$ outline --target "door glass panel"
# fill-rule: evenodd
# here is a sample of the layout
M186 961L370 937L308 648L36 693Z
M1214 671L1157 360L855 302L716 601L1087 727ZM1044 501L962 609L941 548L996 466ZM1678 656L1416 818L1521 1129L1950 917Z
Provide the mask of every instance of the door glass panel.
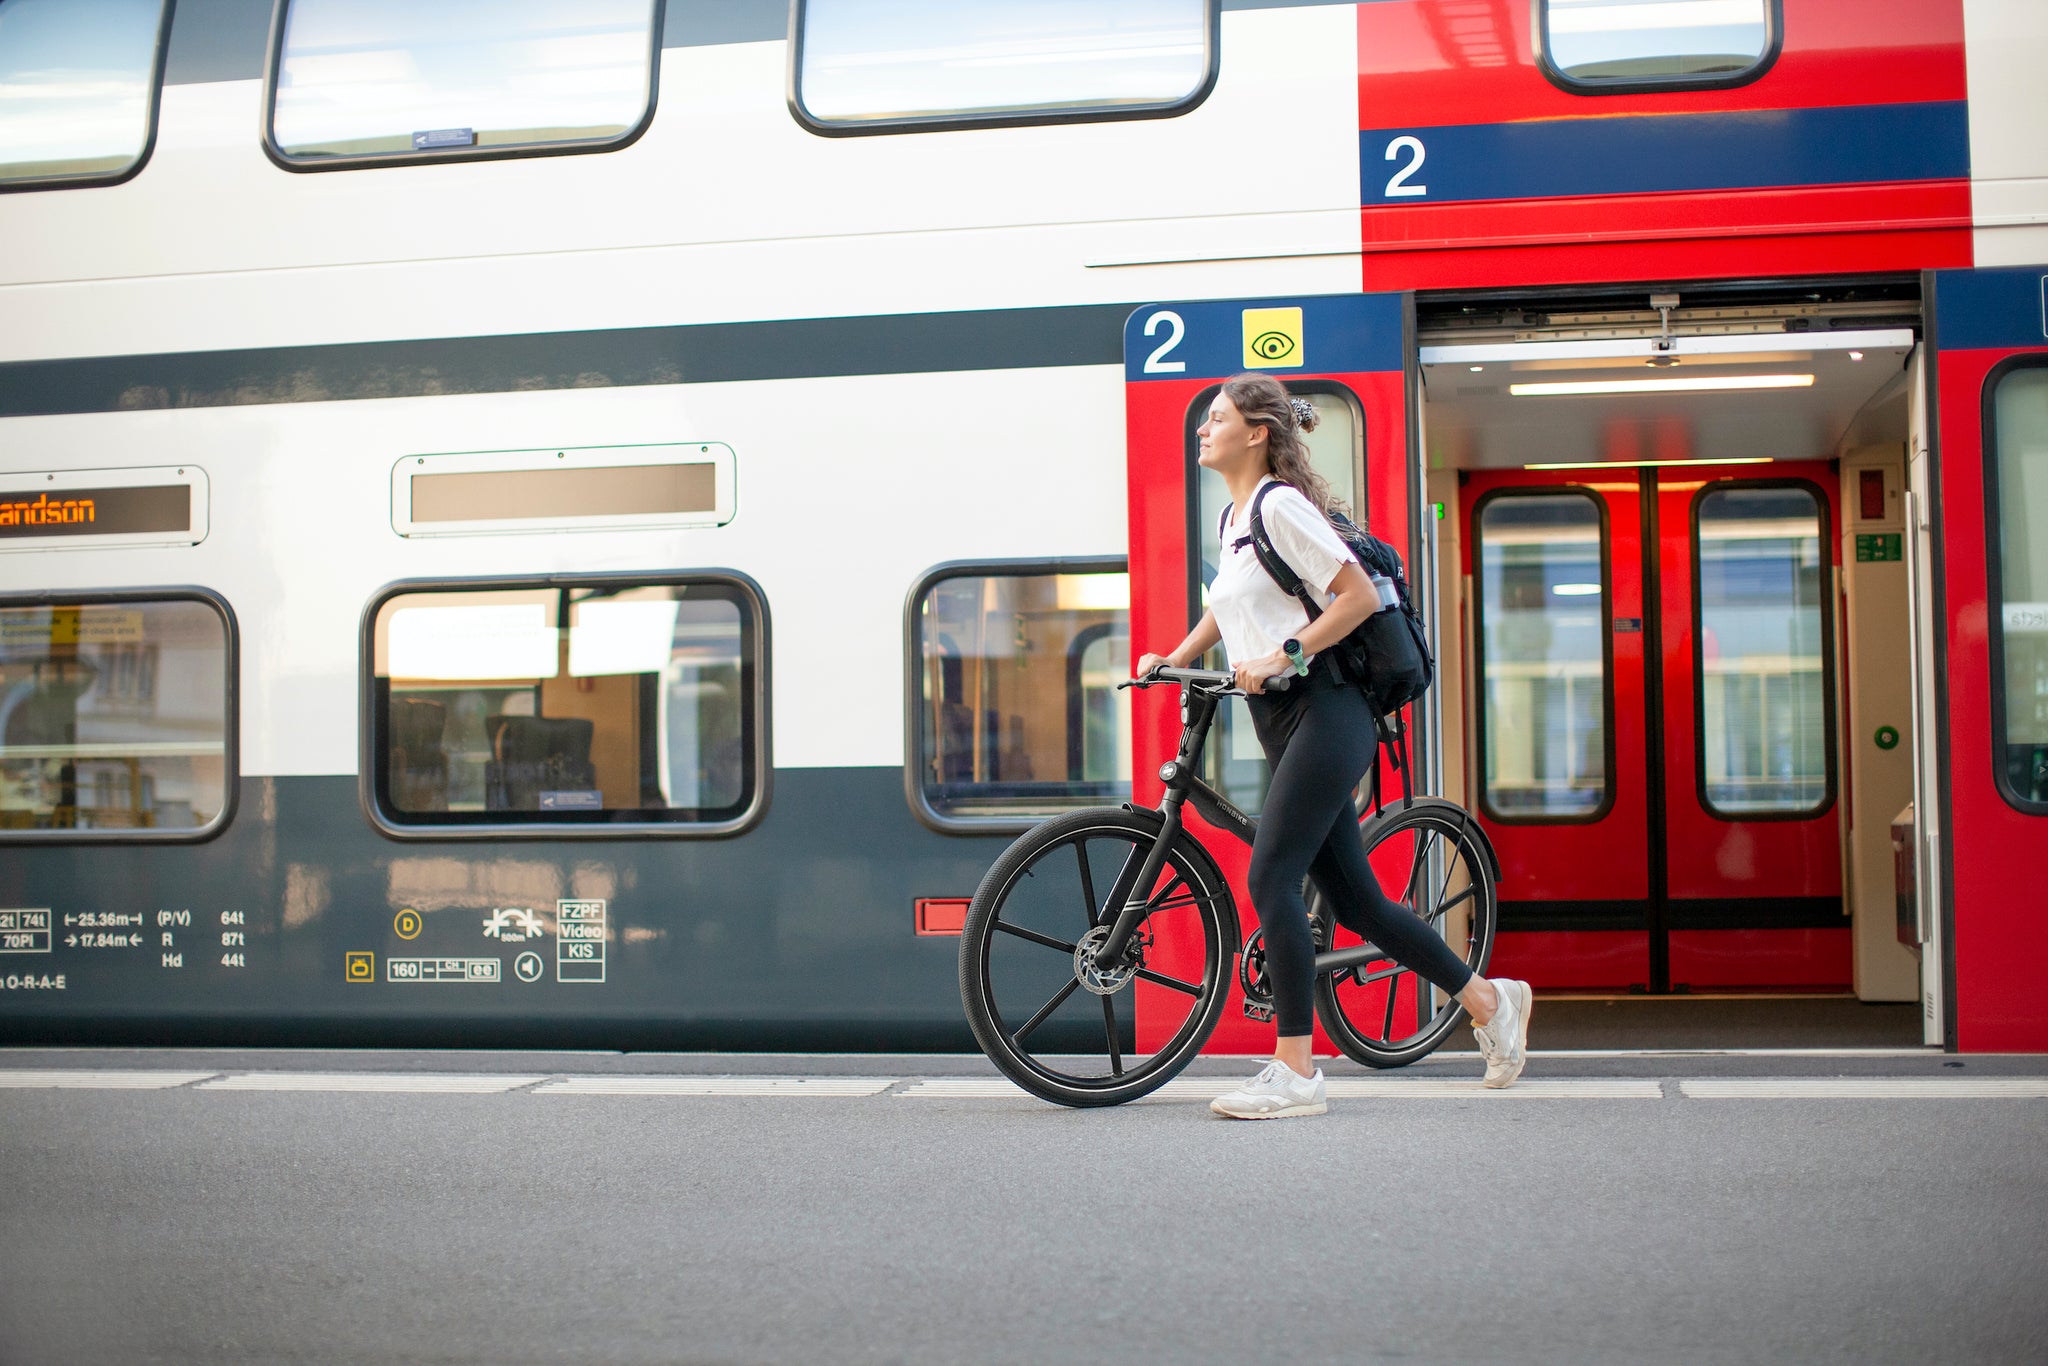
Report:
M1826 581L1821 507L1810 489L1782 487L1712 489L1701 495L1696 506L1699 626L1696 636L1703 795L1707 808L1719 815L1788 814L1817 811L1829 801L1826 651L1822 613Z
M1309 391L1304 384L1293 391L1314 405L1318 420L1315 431L1306 434L1311 464L1328 482L1361 526L1367 523L1361 496L1364 435L1362 409L1353 395L1344 390ZM1205 778L1250 815L1261 809L1270 774L1246 711L1239 706L1220 708L1215 730L1205 752ZM1201 598L1204 610L1220 561L1219 525L1230 495L1221 476L1195 465ZM1228 666L1220 646L1202 662L1202 667L1221 669ZM1214 398L1213 389L1199 396L1194 411L1198 422Z
M1676 81L1695 84L1703 77L1715 85L1745 77L1762 61L1769 46L1768 0L1547 0L1543 14L1543 48L1552 65L1568 82L1589 84Z
M1129 678L1128 573L1018 572L966 573L936 580L920 597L912 615L921 667L915 740L921 793L930 811L942 818L1026 819L1128 799L1130 764L1129 694L1115 687Z
M2002 769L2007 793L2029 803L2048 803L2048 367L2015 369L1999 380L1994 399L1994 449L1999 545L1993 550L1999 569L1998 593L1991 610L2003 656L2003 703Z
M1499 495L1486 501L1479 512L1476 545L1480 584L1480 661L1484 702L1483 736L1484 798L1489 814L1505 820L1533 821L1589 818L1602 809L1608 797L1607 730L1609 707L1604 624L1606 552L1600 508L1588 494Z

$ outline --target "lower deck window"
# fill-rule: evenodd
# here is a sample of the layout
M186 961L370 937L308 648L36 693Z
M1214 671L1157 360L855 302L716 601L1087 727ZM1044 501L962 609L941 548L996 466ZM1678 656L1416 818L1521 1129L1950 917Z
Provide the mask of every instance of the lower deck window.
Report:
M945 822L1029 821L1061 811L1127 800L1131 757L1128 696L1115 686L1129 678L1128 577L1119 561L1114 568L1050 573L1040 565L940 571L913 594L911 628L917 685L912 726L917 795L926 817Z
M15 604L0 601L0 837L204 837L225 821L232 794L232 629L226 609L211 597Z
M378 813L393 827L539 826L547 829L630 824L735 828L758 809L764 764L762 697L765 616L751 584L724 579L434 588L397 593L379 604L373 620L372 767Z

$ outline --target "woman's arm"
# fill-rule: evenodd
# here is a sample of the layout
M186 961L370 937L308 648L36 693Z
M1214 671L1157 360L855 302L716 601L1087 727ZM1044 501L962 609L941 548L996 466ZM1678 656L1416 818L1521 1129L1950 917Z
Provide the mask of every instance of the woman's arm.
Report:
M1336 596L1315 621L1308 623L1296 638L1304 656L1313 656L1334 645L1381 606L1379 594L1361 567L1353 561L1340 566L1329 587ZM1262 693L1267 679L1291 670L1291 664L1283 653L1276 652L1266 657L1245 662L1236 668L1238 685L1248 693Z
M1141 655L1133 676L1142 678L1154 668L1162 665L1178 668L1189 667L1220 642L1220 631L1215 622L1213 611L1205 611L1204 615L1185 639L1166 657L1150 653Z

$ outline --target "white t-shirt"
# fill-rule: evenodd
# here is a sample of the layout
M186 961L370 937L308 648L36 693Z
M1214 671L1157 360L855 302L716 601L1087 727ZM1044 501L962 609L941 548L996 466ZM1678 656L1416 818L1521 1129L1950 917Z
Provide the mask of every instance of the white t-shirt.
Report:
M1309 622L1301 602L1281 588L1261 565L1249 540L1250 522L1248 506L1234 507L1224 528L1217 576L1210 586L1209 601L1231 666L1278 652L1285 640L1298 636ZM1274 548L1325 606L1335 598L1330 586L1342 565L1356 561L1322 513L1292 486L1281 483L1260 502L1261 519ZM1278 483L1269 476L1262 484Z

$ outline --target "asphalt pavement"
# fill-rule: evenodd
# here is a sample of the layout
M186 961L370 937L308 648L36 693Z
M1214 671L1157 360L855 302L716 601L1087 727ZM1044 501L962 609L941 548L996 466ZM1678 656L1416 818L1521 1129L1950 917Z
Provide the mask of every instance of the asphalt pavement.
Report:
M1014 1092L979 1057L0 1050L0 1362L972 1362L2048 1360L2048 1058L1949 1058L1913 1048L1851 1051L1538 1054L1518 1088L1481 1092L1476 1058L1445 1054L1394 1074L1331 1063L1332 1114L1258 1125L1212 1119L1205 1100L1250 1064L1205 1058L1164 1093L1117 1110L1067 1111Z

